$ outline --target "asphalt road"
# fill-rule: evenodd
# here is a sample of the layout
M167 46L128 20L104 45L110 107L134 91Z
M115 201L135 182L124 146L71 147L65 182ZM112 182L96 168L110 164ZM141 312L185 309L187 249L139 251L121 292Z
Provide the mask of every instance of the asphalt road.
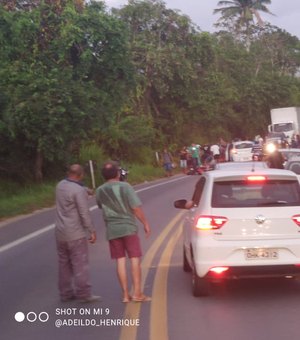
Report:
M178 198L190 198L198 176L175 176L134 187L143 203L145 212L151 224L153 232L151 238L146 240L140 232L144 252L143 261L143 283L145 293L153 297L150 303L122 303L119 285L117 281L114 262L110 259L100 210L96 208L93 198L90 202L93 220L97 228L98 238L96 244L90 246L90 263L93 292L102 296L104 301L90 304L81 304L75 301L70 303L60 303L57 290L57 261L53 230L54 210L50 209L19 219L0 225L0 340L70 340L94 340L98 339L129 340L188 340L192 339L215 340L264 340L299 339L300 282L293 280L254 280L233 282L229 284L215 287L211 296L203 298L194 298L191 293L191 275L182 271L182 217L184 212L173 208L173 201Z

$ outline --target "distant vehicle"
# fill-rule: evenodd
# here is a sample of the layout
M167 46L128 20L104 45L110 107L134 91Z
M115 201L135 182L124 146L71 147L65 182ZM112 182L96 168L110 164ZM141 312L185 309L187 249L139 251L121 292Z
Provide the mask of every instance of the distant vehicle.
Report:
M285 137L287 138L289 143L291 143L292 137L300 132L300 107L285 107L283 108L279 108L271 109L270 115L271 117L271 123L268 127L268 131L278 133L284 133Z
M300 148L288 148L284 149L278 149L279 153L280 151L284 157L286 161L296 157L299 158L300 156Z
M126 169L122 167L120 167L120 173L119 180L122 181L127 181L127 179L129 171Z
M255 142L249 141L237 141L228 144L226 149L225 160L227 161L240 162L247 161L251 161L253 156L252 151L254 143Z
M193 197L194 206L190 205L183 222L183 270L192 272L192 291L194 296L201 296L210 294L211 283L221 283L226 280L235 279L245 279L277 277L286 277L291 278L300 276L300 185L297 177L293 172L285 170L259 168L254 171L234 170L216 170L203 173L198 182ZM174 201L175 208L187 209L188 204L186 199Z
M288 170L292 171L298 175L300 175L300 149L294 148L290 148L292 149L279 149L279 152L281 152L285 160L284 164L284 168Z
M289 170L293 172L298 175L300 175L300 158L299 156L297 160L297 158L293 158L287 161L284 165L285 169Z
M265 143L274 143L278 145L280 145L284 143L287 139L284 133L282 132L271 132L269 133L268 133L265 139Z
M271 152L276 148L287 148L289 147L289 143L287 138L283 132L271 132L270 134L269 132L265 139L264 149L264 153L267 154L270 152Z

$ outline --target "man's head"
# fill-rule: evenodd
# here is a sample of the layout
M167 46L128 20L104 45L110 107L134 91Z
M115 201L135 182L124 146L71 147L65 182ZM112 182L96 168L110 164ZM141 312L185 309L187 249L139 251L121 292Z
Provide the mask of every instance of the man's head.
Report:
M84 170L82 166L78 164L74 164L70 166L68 170L68 178L76 180L82 180L82 179L84 176Z
M117 162L113 161L108 161L104 163L102 169L101 168L101 173L102 175L105 180L118 179L119 177L119 165Z

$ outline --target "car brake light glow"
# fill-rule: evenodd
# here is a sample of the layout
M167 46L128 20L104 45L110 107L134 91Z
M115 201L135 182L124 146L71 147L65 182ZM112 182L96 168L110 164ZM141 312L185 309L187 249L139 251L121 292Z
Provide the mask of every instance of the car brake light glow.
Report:
M292 218L292 219L300 228L300 215L294 215Z
M226 223L228 219L225 217L220 216L216 216L202 215L197 218L196 221L195 225L197 229L204 230L219 229Z
M257 175L252 175L247 177L247 181L252 182L262 182L266 180L266 177L265 176Z
M210 271L216 274L222 275L220 274L222 274L228 270L229 270L229 267L214 267L210 269Z

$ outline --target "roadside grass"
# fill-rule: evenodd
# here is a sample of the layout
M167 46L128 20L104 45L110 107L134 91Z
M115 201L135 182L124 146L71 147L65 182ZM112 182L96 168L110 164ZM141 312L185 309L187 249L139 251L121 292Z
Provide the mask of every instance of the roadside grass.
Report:
M28 184L24 187L16 186L16 184L12 182L2 182L0 185L0 220L22 214L30 213L36 210L41 209L46 207L50 207L54 205L54 197L55 183L51 182L40 184Z
M145 182L164 177L164 171L162 167L154 167L151 165L143 165L133 164L128 167L129 174L128 172L128 182L133 185L136 184Z
M23 214L27 214L40 209L54 206L55 202L55 188L56 184L60 179L56 181L47 182L40 184L34 184L34 183L23 186L11 181L0 181L0 221ZM154 167L151 165L142 165L132 164L128 166L129 173L128 176L128 182L132 185L164 177L164 170L160 167ZM86 185L91 186L91 179L86 175ZM98 186L102 183L100 178L96 178L96 186Z

